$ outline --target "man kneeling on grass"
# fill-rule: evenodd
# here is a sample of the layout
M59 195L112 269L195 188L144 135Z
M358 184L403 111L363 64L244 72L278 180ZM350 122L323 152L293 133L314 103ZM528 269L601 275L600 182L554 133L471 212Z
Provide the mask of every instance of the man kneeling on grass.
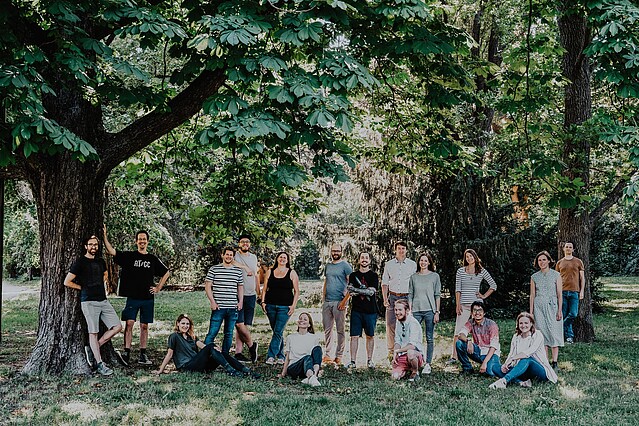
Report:
M501 368L499 360L500 351L499 334L498 325L493 321L485 317L485 305L479 301L474 301L471 306L471 320L467 321L460 332L456 344L456 350L458 358L462 366L462 373L470 374L473 373L473 368L469 358L481 364L479 372L490 376L497 377L501 377ZM472 341L468 337L472 337Z
M392 379L398 380L405 376L406 372L410 372L409 381L414 381L419 380L419 369L424 365L423 350L422 329L419 323L410 313L409 302L405 299L398 299L394 305L394 311L397 322L396 322L393 358Z
M99 250L99 243L97 237L93 235L86 240L85 244L86 254L75 261L66 277L64 282L65 286L80 291L81 308L86 320L89 337L89 347L85 347L85 353L91 370L97 369L100 374L107 376L113 374L113 370L102 361L100 347L109 341L122 330L122 326L113 306L107 301L105 286L108 276L105 260L96 256ZM106 325L107 331L98 339L100 319Z

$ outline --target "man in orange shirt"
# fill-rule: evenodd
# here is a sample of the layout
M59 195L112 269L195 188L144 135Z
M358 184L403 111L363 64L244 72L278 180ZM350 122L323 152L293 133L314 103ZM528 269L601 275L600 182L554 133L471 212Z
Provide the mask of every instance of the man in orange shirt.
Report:
M564 257L557 262L556 266L556 270L560 273L563 284L563 292L562 290L563 301L562 312L564 320L564 335L566 343L570 344L574 342L573 321L578 316L579 302L584 297L585 279L585 275L583 262L578 258L573 256L574 247L572 242L566 240L563 247Z

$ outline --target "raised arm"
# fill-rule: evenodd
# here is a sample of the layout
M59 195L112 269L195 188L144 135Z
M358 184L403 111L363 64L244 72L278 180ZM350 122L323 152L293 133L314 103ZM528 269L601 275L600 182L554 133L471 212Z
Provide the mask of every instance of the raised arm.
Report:
M107 251L111 256L115 256L116 255L116 251L110 243L107 237L107 230L106 225L104 225L103 230L103 237L105 247Z

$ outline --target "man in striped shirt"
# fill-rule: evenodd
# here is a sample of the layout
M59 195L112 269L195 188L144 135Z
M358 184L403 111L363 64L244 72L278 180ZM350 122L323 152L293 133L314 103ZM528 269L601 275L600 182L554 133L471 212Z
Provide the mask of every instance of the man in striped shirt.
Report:
M205 289L211 308L210 327L204 342L207 346L214 341L223 323L224 323L224 334L222 348L222 353L228 354L233 341L233 332L238 315L238 310L242 310L243 298L243 270L233 265L235 250L230 247L225 247L222 252L222 263L211 267L208 272L205 279Z

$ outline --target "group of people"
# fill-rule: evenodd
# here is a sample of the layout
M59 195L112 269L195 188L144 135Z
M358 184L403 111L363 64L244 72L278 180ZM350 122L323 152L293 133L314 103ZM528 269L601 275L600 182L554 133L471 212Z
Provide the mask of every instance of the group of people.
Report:
M291 268L289 253L277 253L274 266L265 268L250 251L251 241L249 235L241 235L238 242L239 249L225 247L222 251L222 262L208 269L205 280L205 291L211 307L209 330L203 342L194 335L192 319L183 313L176 319L174 333L169 336L166 355L156 373L163 373L171 359L179 371L211 371L221 366L229 375L258 377L243 362L257 362L258 342L250 337L256 306L260 306L267 316L272 333L264 363L283 366L279 377L303 378L303 383L318 387L321 364L341 364L345 349L346 310L350 300L350 362L343 364L355 369L360 336L366 335L366 366L373 369L374 338L378 313L379 276L371 268L371 254L360 252L356 271L342 256L342 247L338 244L331 245L331 260L325 265L322 293L322 319L325 347L323 353L310 313L304 312L298 316L297 331L284 338L284 330L295 309L300 295L298 274ZM545 251L538 254L534 262L539 271L532 275L530 285L530 312L518 316L509 354L504 363L500 363L499 328L495 322L485 317L486 307L483 301L496 291L497 285L473 249L464 251L463 266L457 270L455 291L456 323L450 364L460 362L463 374L473 372L471 360L480 364L479 372L499 379L490 387L501 388L512 382L530 387L532 379L555 382L559 347L574 340L572 326L585 285L583 263L573 255L573 243L565 242L563 258L557 263L557 270L551 269L552 257ZM395 256L384 265L381 281L381 294L385 308L387 347L392 366L392 379L419 380L420 374L430 374L434 348L434 330L440 315L441 281L430 253L419 254L416 262L407 257L407 244L398 241L394 246ZM119 294L128 298L120 319L125 322L124 352L115 351L119 362L129 366L133 327L140 312L140 364L151 365L146 351L149 324L153 322L154 295L160 291L170 275L168 268L155 256L147 252L149 236L144 230L135 234L136 252L119 252L110 245L105 227L103 238L106 249L121 268ZM65 280L65 286L79 290L82 310L87 322L89 344L85 348L88 363L101 374L110 375L113 371L101 360L100 347L122 330L120 320L106 298L107 269L104 260L98 257L99 241L95 235L85 241L86 253L73 264ZM108 329L98 338L100 320ZM213 343L223 329L221 348ZM485 280L489 289L482 294L479 287ZM426 344L424 349L422 324L425 330ZM248 358L242 353L245 346L248 350ZM234 342L235 355L229 355ZM551 351L551 362L547 356L548 347Z

